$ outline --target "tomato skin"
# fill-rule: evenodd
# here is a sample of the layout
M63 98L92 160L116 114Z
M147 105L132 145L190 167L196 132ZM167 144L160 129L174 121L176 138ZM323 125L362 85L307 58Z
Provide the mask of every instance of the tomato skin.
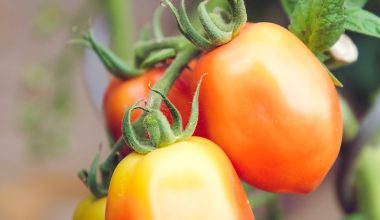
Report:
M209 139L213 141L223 149L232 161L240 177L253 186L272 192L299 193L304 193L312 191L320 184L336 159L340 148L342 136L342 122L337 92L325 68L315 57L303 43L287 30L277 25L269 23L246 24L237 37L228 44L221 46L202 56L197 62L194 72L193 86L202 74L209 73L204 78L200 94L200 113L204 120Z
M112 177L107 201L106 220L188 220L192 219L213 220L234 219L249 220L254 218L240 181L229 160L220 148L210 141L199 137L193 137L185 141L179 142L169 146L157 149L145 155L131 153L119 163Z
M112 79L105 93L103 100L103 111L107 127L115 140L121 136L121 126L123 117L126 110L137 101L148 97L149 91L149 85L153 86L163 74L166 68L153 68L144 73L142 76L123 81L115 78ZM169 92L168 97L179 110L183 119L184 125L187 123L191 110L191 104L194 91L187 81L192 72L185 70L177 80ZM206 136L203 128L202 123L198 123L195 135ZM138 118L138 117L141 112L136 111L132 113L132 121ZM163 106L162 109L166 116L170 117L170 114L167 108Z
M93 196L88 196L88 197L81 201L78 205L75 211L73 216L73 220L105 220L106 199L106 197L103 197L98 199Z

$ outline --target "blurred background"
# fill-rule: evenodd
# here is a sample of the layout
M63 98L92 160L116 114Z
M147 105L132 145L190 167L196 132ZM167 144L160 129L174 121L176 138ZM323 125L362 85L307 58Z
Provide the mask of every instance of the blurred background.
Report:
M0 149L0 220L64 220L71 219L73 211L78 202L90 193L76 175L80 169L88 168L95 154L102 148L102 155L106 155L108 142L102 119L100 106L101 96L108 79L105 70L91 51L84 50L81 46L68 44L69 40L80 36L82 31L92 27L98 39L106 44L110 41L109 33L114 33L115 29L128 26L128 39L125 39L125 51L129 50L128 43L137 36L145 23L150 21L155 8L159 5L159 0L119 1L121 7L114 9L107 3L115 0L0 0ZM334 71L335 75L342 81L345 87L339 90L349 103L358 119L363 118L374 103L380 82L380 43L378 39L348 33L359 48L359 60L354 64ZM335 186L337 169L334 168L318 190L308 195L300 196L286 195L280 197L284 220L335 220L342 219L343 215L337 199ZM270 21L287 27L288 21L278 0L250 0L246 2L250 21ZM173 17L166 11L162 20L167 34L176 34L176 27ZM376 14L380 14L380 5L378 1L369 1L366 8ZM111 27L111 23L116 15L126 20L121 24ZM197 1L188 0L189 4L195 5Z

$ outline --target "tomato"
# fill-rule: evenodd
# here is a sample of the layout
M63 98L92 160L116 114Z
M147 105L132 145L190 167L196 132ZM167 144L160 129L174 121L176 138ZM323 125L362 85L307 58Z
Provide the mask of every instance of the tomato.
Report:
M239 179L228 158L218 146L206 139L198 137L193 137L185 141L178 142L169 146L159 148L145 155L131 153L119 163L111 179L106 210L106 220L113 220L189 220L226 219L230 220L237 219L245 220L254 219L250 206Z
M113 138L116 139L121 136L121 125L125 110L137 101L147 97L149 93L149 84L154 85L166 70L163 68L155 68L150 70L149 70L141 76L128 80L124 81L114 78L111 81L106 91L103 101L103 110L107 126ZM168 95L169 98L181 113L183 119L184 125L186 125L190 114L193 91L190 87L189 83L184 80L189 77L190 71L185 70L173 86ZM195 133L197 135L205 136L201 123L197 123L199 124ZM132 113L132 121L139 117L138 116L142 112L136 111ZM168 118L171 114L164 106L162 110Z
M335 161L340 148L342 136L342 122L336 89L325 68L302 42L287 30L277 25L269 23L259 23L255 24L247 24L236 38L229 43L219 47L202 56L197 62L194 72L194 85L202 74L208 73L203 82L200 94L200 113L203 118L209 138L217 144L222 147L231 160L241 178L252 185L265 190L275 192L287 192L304 193L312 191L318 186Z
M92 196L90 196L85 199L79 203L74 213L73 220L105 220L106 199L106 197L103 197L98 199Z

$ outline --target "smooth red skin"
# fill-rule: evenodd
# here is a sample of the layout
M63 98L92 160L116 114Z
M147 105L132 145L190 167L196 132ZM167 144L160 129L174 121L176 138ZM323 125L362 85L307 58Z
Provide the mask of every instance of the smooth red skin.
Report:
M121 129L122 121L125 111L133 104L137 101L148 97L150 91L148 85L153 86L163 74L165 70L164 68L155 68L150 70L149 70L141 76L127 80L121 80L114 78L111 81L105 93L103 101L103 110L107 127L115 140L121 136ZM191 103L194 92L187 81L191 72L187 70L185 70L173 86L169 92L168 97L180 112L183 120L183 124L186 125L191 111ZM199 123L194 135L205 136L203 126ZM171 120L170 113L164 104L161 109L167 117ZM137 110L133 112L131 117L133 122L141 113L141 111Z
M193 87L201 75L208 73L204 78L200 93L200 113L203 118L210 139L222 147L233 163L239 175L243 180L256 187L273 192L304 193L312 191L320 184L336 159L340 148L342 136L342 120L336 90L325 68L306 47L303 43L287 30L277 25L269 23L248 24L233 41L227 44L217 48L201 57L194 70Z

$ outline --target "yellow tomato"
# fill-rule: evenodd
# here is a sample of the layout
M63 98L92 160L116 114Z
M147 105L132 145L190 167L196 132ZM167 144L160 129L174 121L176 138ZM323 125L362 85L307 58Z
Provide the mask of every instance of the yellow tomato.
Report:
M100 198L98 199L92 196L90 196L85 199L79 203L74 213L73 220L104 220L105 218L106 197Z
M166 147L160 148L146 155L142 155L135 153L130 154L119 163L111 179L106 211L106 220L236 220L254 220L250 206L240 181L228 158L220 148L209 140L198 137L193 137L187 140L179 142Z

